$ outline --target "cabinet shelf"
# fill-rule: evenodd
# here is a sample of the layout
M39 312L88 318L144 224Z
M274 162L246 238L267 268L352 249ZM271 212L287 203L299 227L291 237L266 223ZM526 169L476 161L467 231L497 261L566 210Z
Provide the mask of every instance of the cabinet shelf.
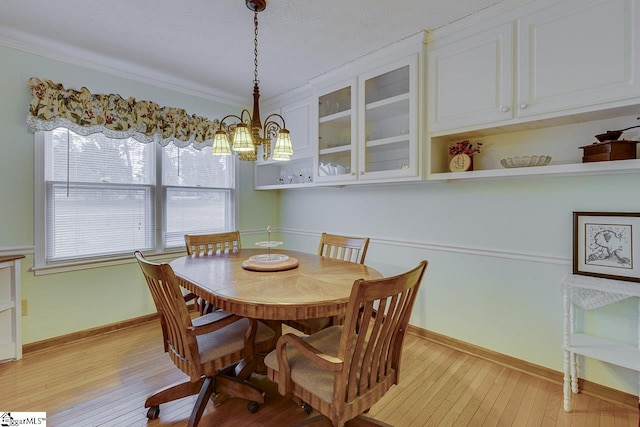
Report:
M478 170L463 172L457 172L435 173L429 175L426 180L436 181L459 180L484 179L508 177L541 176L562 176L595 175L630 173L640 173L640 159L614 161L553 165L533 167L511 168L500 169Z
M379 146L390 145L408 141L409 139L409 134L400 135L384 138L372 140L367 140L364 145L368 148L379 147Z
M640 349L631 345L617 342L602 338L583 334L578 333L570 335L570 346L563 346L563 350L571 352L637 371L640 371Z
M303 183L280 184L271 184L261 185L255 189L264 190L272 190L287 189L304 188L308 188L318 186L312 182L307 182Z
M255 189L273 189L296 188L307 186L312 186L313 164L313 157L299 157L287 162L269 160L255 165Z
M408 102L410 98L410 93L407 93L399 95L386 99L367 104L365 107L368 116L370 116L372 120L378 120L382 118L391 116L392 117L403 115L408 115L409 111L409 107ZM375 117L379 109L379 113L383 117Z
M343 119L342 120L347 122L350 120L351 114L351 110L345 110L337 113L332 114L319 118L319 123L324 123Z
M320 155L330 154L349 151L351 150L351 146L349 145L343 145L345 146L329 147L331 148L320 149L319 152Z

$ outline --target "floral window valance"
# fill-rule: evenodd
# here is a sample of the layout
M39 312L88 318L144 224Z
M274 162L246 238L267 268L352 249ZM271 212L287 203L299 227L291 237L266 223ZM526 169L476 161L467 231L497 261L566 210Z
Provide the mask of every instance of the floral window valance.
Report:
M202 116L188 115L183 109L167 107L162 107L152 101L137 101L133 98L125 99L116 94L92 94L84 87L79 90L66 89L60 84L32 77L27 82L32 95L27 121L28 131L33 132L64 127L82 135L101 133L111 138L133 138L144 143L156 142L164 146L171 143L179 147L185 147L191 144L197 149L201 149L205 146L211 146L214 135L220 124L218 119L211 120Z

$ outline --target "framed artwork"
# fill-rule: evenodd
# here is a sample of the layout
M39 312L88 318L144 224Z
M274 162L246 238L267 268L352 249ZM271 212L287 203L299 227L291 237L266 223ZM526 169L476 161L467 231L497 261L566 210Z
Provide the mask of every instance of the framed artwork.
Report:
M640 213L573 212L573 213L573 273L604 278L640 282Z

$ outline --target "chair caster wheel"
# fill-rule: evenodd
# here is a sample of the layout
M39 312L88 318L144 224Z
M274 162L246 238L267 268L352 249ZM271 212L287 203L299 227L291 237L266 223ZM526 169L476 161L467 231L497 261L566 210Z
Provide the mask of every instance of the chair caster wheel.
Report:
M259 405L258 403L254 401L250 401L247 406L250 413L256 413L259 409Z
M149 408L146 415L148 419L154 419L158 418L159 414L160 414L160 410L159 406L156 405Z
M306 402L302 404L302 408L307 416L309 413L310 415L313 410L313 408Z

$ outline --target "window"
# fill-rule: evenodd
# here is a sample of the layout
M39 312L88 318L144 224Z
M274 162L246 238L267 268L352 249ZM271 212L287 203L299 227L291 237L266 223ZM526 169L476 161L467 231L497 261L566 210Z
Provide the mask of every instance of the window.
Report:
M137 249L152 252L161 252L184 248L184 234L224 231L235 229L235 164L232 156L211 156L209 147L199 151L191 147L179 148L171 144L165 147L153 143L144 144L132 139L112 139L100 134L82 136L64 128L58 128L52 131L37 133L36 184L36 268L72 262L129 256Z

